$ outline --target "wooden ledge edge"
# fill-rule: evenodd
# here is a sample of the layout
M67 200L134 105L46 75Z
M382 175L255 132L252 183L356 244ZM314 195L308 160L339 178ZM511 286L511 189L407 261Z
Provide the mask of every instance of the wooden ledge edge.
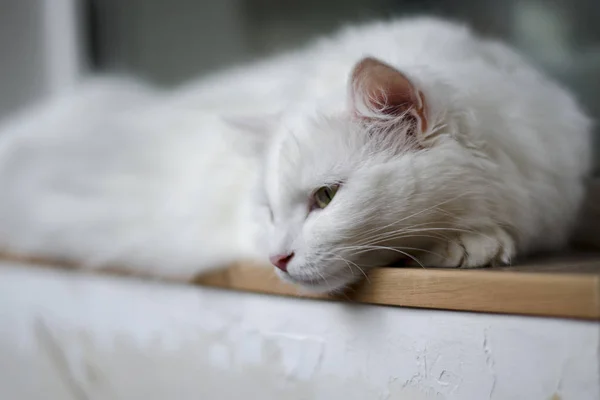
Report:
M174 279L164 279L125 272L124 268L114 267L93 271L83 270L74 263L41 258L0 254L0 260L56 269L78 270L106 275L127 276L183 284L188 284L265 294L404 307L461 311L582 319L600 321L600 260L598 260L598 273L536 272L517 270L513 271L490 269L466 270L406 268L380 268L370 271L368 280L342 294L336 295L317 295L304 292L293 286L283 283L273 274L272 269L252 263L239 263L199 275L190 281Z
M513 272L500 271L492 269L480 270L430 269L410 268L377 268L368 273L370 279L340 295L317 295L304 292L277 279L270 268L249 264L238 264L225 269L203 274L195 278L193 283L205 286L267 294L404 307L476 312L510 314L595 320L600 321L600 274Z

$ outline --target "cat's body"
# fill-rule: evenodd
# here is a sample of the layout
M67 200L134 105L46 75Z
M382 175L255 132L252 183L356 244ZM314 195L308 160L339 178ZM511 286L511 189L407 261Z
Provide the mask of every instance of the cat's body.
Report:
M12 251L66 257L96 265L125 264L159 275L188 277L204 268L241 257L263 257L267 252L254 245L254 216L266 230L266 244L272 257L289 256L279 272L285 279L318 290L335 290L362 276L361 269L394 261L401 255L434 266L476 266L509 262L515 255L565 246L583 195L583 180L590 166L589 122L569 94L533 69L504 45L476 38L466 28L434 19L412 19L353 28L300 51L216 75L169 94L148 92L137 87L99 83L67 101L78 103L79 110L66 103L30 112L0 132L0 183L4 193L0 201L0 245ZM315 191L324 186L336 188L327 204L314 208ZM254 213L256 187L261 211Z
M229 128L218 115L201 113L181 107L171 108L166 95L125 81L101 80L92 82L54 102L18 117L3 131L0 147L0 179L4 192L0 199L0 240L4 251L13 254L35 255L72 261L89 268L116 266L151 275L188 279L204 269L221 265L244 256L251 240L248 223L239 214L254 176L252 165L256 162L234 152L226 135Z

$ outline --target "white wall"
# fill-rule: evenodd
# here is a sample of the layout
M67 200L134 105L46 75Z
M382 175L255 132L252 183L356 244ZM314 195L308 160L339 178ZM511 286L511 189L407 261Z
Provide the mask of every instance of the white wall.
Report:
M243 0L197 0L139 1L103 0L96 2L97 34L101 68L122 73L130 73L160 84L177 84L188 79L196 78L199 74L247 59L249 55L243 15Z
M77 16L77 0L9 0L0 2L0 118L32 102L70 86L78 79L83 68L83 62Z
M377 399L544 400L597 400L600 396L599 346L600 325L592 322L394 308L302 300L180 286L170 286L33 270L4 265L0 273L0 399L199 399L214 400L241 399L280 400L287 399L360 400Z

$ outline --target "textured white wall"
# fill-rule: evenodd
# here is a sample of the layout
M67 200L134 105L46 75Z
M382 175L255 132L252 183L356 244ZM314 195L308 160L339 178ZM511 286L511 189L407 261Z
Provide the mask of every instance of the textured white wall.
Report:
M0 268L0 398L5 399L240 399L398 399L417 400L426 399L597 400L600 396L599 346L600 325L592 322L364 306L273 297L200 288L162 285L13 268L6 265Z

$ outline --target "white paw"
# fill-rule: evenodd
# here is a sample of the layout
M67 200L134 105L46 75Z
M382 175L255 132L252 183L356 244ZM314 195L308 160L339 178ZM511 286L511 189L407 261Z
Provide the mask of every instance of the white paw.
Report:
M450 241L436 245L428 252L418 258L421 264L426 267L458 267L469 268L510 264L512 258L516 252L514 240L502 229L497 228L475 233L462 233Z

